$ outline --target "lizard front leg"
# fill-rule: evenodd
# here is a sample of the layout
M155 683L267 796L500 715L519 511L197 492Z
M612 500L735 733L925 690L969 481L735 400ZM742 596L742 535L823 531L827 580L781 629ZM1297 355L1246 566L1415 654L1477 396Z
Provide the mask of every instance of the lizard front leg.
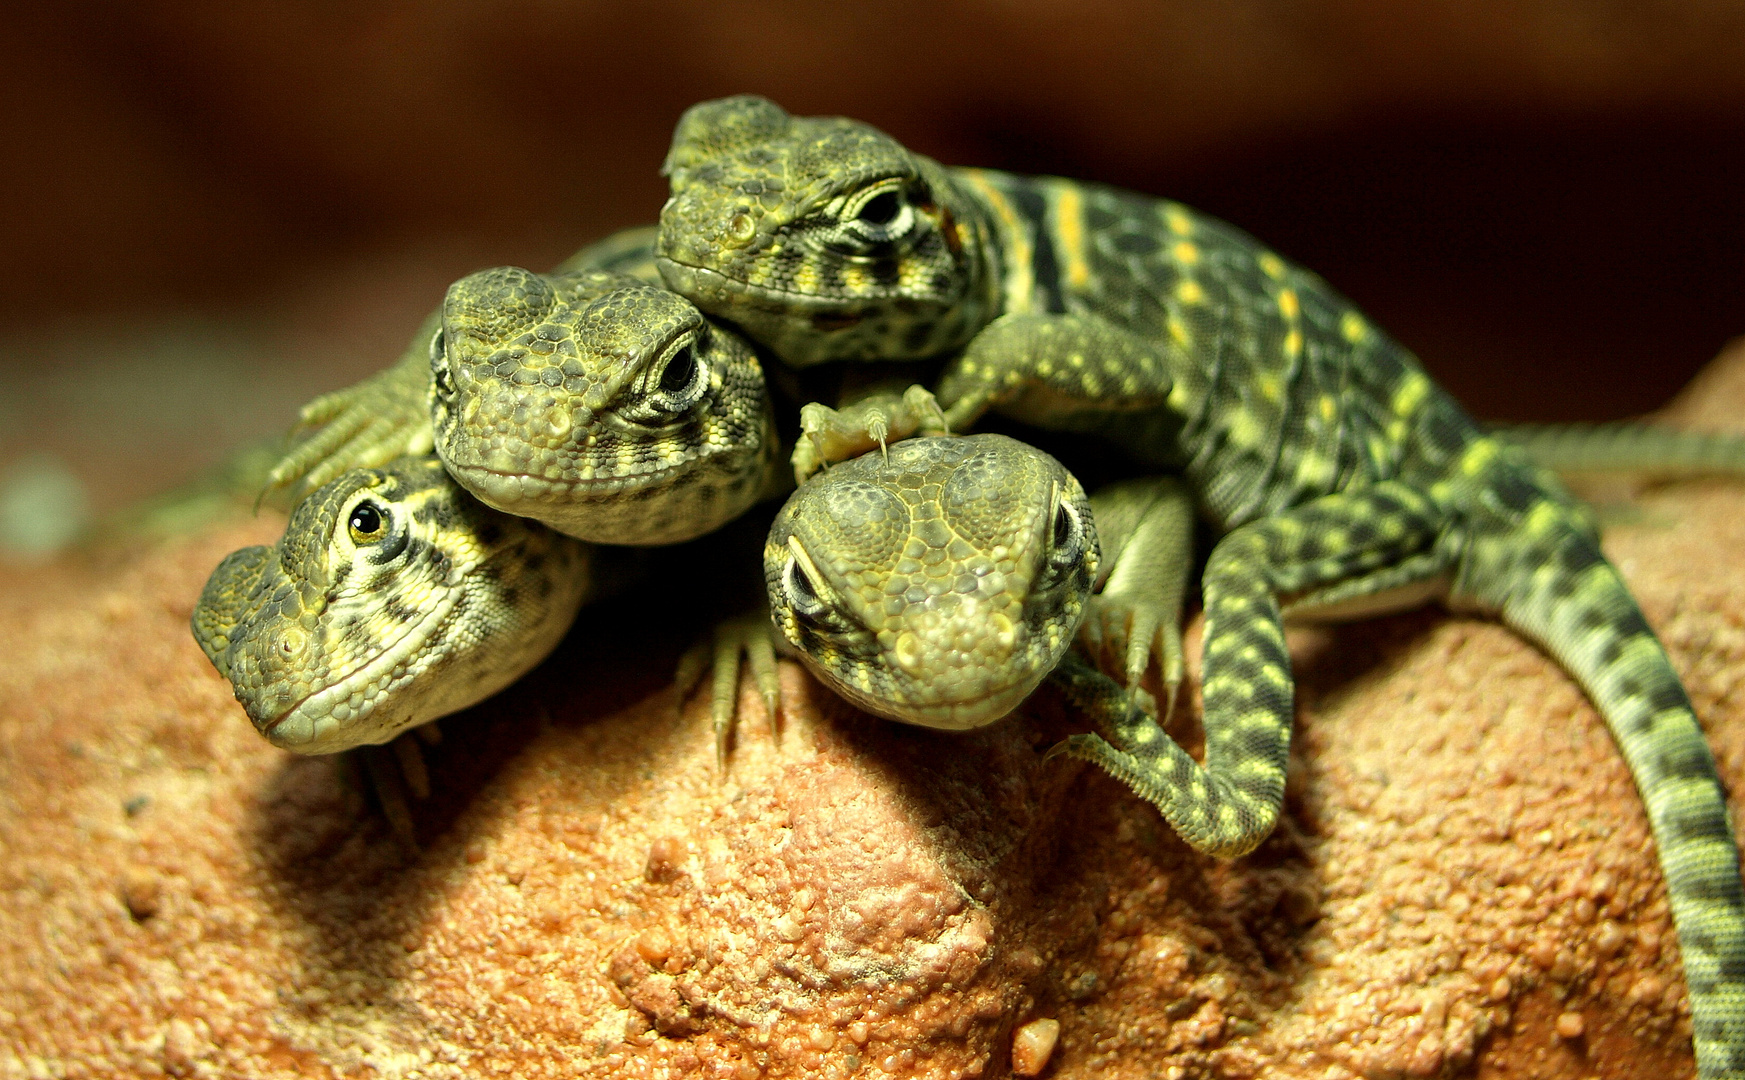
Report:
M1068 425L1075 414L1152 410L1165 405L1172 386L1170 360L1164 347L1091 315L1015 313L1000 317L983 329L945 369L936 391L951 430L966 430L989 409L1018 421L1054 430Z
M1081 637L1089 654L1098 661L1111 660L1115 669L1125 673L1128 692L1138 694L1140 681L1156 652L1166 693L1165 718L1172 713L1184 670L1180 617L1188 578L1193 570L1192 546L1194 510L1190 491L1175 477L1152 477L1108 485L1094 493L1090 499L1103 554L1098 591L1091 596Z
M886 455L889 443L916 435L929 436L950 434L943 411L933 394L923 386L911 385L899 396L892 390L879 390L835 409L814 401L801 408L801 434L791 455L796 486L825 466L857 457L876 448Z
M1439 530L1440 511L1422 492L1395 481L1330 495L1233 531L1214 548L1203 578L1206 618L1203 678L1205 761L1198 764L1113 683L1068 664L1056 670L1055 683L1094 719L1100 733L1074 735L1048 752L1086 758L1111 772L1156 806L1192 847L1229 858L1252 850L1273 828L1281 805L1293 715L1293 685L1277 598L1344 579L1370 577L1383 567L1404 563L1433 546ZM1420 573L1435 574L1441 566L1413 563Z
M304 435L267 475L268 490L297 485L299 493L311 492L353 468L377 468L400 456L429 454L435 446L429 403L432 342L442 325L440 309L426 318L398 362L355 385L320 396L302 408L293 434Z

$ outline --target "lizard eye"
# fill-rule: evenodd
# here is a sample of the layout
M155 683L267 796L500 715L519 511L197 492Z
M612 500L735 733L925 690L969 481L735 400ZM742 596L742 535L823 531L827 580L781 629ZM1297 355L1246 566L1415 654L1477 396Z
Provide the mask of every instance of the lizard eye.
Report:
M709 384L707 366L697 358L695 338L687 337L669 353L659 370L654 391L649 397L649 404L662 413L670 415L684 413L696 405L706 392Z
M430 360L433 386L439 399L446 403L452 402L455 396L455 388L452 376L447 363L445 350L446 346L445 332L439 329L433 337L430 346Z
M389 517L385 510L368 501L363 501L354 507L348 519L348 529L353 542L361 545L379 542L388 533Z
M827 612L827 606L821 598L815 585L797 558L789 555L782 578L783 591L788 602L798 616L810 622L816 622Z
M1085 549L1085 529L1077 508L1063 497L1057 504L1052 525L1049 558L1049 573L1055 577L1064 577L1082 565Z
M884 191L863 203L856 217L862 223L882 227L887 225L895 218L902 207L901 197L894 191Z
M891 183L875 189L848 213L841 234L852 252L864 256L878 254L882 248L887 250L913 232L917 218L902 189Z
M660 389L668 393L677 394L690 385L696 373L696 362L694 349L687 345L673 355L668 361L662 371L659 382Z

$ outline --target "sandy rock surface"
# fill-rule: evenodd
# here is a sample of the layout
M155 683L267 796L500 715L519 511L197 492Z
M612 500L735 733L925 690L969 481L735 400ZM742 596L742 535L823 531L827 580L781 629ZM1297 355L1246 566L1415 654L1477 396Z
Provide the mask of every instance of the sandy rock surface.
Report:
M1123 787L1089 768L1038 760L1074 723L1046 694L1008 721L969 736L906 728L858 715L784 663L789 712L773 732L751 692L726 776L717 775L703 695L681 704L663 683L694 625L619 600L586 617L556 656L516 688L443 724L444 742L427 752L436 793L413 807L421 848L398 844L352 761L292 757L260 740L191 640L185 623L205 575L229 549L273 538L282 518L219 523L195 538L0 572L0 1078L133 1076L1000 1077L1688 1077L1688 1005L1646 823L1622 763L1594 711L1557 666L1499 626L1428 611L1295 636L1300 715L1284 824L1254 855L1227 864L1195 855ZM1683 674L1733 790L1745 777L1745 559L1745 487L1695 481L1646 491L1606 541ZM1693 423L1739 416L1745 403L1745 352L1716 367L1680 407Z

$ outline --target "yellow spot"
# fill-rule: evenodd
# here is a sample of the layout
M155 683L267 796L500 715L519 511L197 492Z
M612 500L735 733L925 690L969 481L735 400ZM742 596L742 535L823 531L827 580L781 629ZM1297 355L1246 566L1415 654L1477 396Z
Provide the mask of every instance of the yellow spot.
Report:
M1491 438L1480 438L1469 445L1463 454L1460 463L1460 469L1466 476L1476 476L1483 472L1497 456L1499 449L1498 444Z
M1320 411L1323 419L1328 422L1332 422L1337 417L1337 402L1331 395L1323 395L1320 399Z
M1199 247L1188 241L1184 240L1175 244L1172 250L1173 257L1179 262L1187 266L1192 266L1198 263L1200 256Z
M1169 315L1169 337L1173 338L1174 342L1182 347L1192 344L1193 338L1188 337L1188 327L1181 325L1181 319Z
M1230 418L1227 430L1227 436L1230 442L1240 447L1251 448L1260 444L1262 437L1261 426L1254 415L1246 410L1241 410Z
M1175 290L1176 299L1185 304L1196 305L1205 302L1205 294L1199 283L1191 278L1184 277L1178 283Z
M1284 262L1277 256L1270 252L1262 252L1256 260L1260 268L1266 275L1275 279L1281 279L1285 270Z
M842 276L844 285L849 291L857 293L865 293L870 279L866 268L852 263L842 265Z
M1069 181L1052 186L1056 196L1054 203L1055 229L1057 236L1057 249L1065 260L1066 282L1070 287L1081 288L1088 284L1090 275L1084 252L1084 228L1082 210L1082 198L1076 185Z
M1563 514L1560 508L1550 501L1541 500L1529 510L1525 522L1527 530L1531 535L1545 535L1558 531L1563 523ZM1466 463L1463 458L1463 468Z
M795 271L793 283L793 288L795 292L806 295L816 295L818 282L816 267L811 261L803 262Z
M1193 234L1194 228L1192 220L1186 212L1178 206L1171 204L1166 206L1164 213L1166 224L1170 231L1180 236L1189 236Z
M1298 317L1300 312L1299 299L1294 290L1286 289L1280 291L1277 297L1277 304L1284 317L1288 320L1295 321Z
M1266 400L1275 402L1280 399L1282 382L1277 372L1268 370L1257 376L1256 381L1258 391Z
M1362 317L1353 311L1347 311L1341 318L1341 333L1349 343L1356 344L1364 340L1368 334L1368 328Z
M1398 417L1410 417L1426 398L1430 390L1430 382L1422 372L1410 372L1395 391L1392 403L1392 410Z
M1311 488L1321 488L1332 481L1336 467L1334 461L1322 454L1315 452L1306 452L1297 467L1297 474L1300 482Z
M1283 343L1283 350L1287 357L1294 359L1301 354L1303 339L1300 330L1294 328L1286 334Z

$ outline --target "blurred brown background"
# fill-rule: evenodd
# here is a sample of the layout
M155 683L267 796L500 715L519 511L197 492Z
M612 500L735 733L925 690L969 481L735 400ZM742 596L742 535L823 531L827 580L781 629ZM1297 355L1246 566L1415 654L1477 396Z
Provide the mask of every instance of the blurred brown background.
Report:
M163 487L242 441L283 428L302 399L383 365L456 275L499 262L545 267L604 231L653 219L665 191L656 171L675 117L694 101L750 89L795 110L855 115L948 162L1065 173L1172 196L1233 220L1326 276L1403 339L1481 417L1526 419L1612 418L1656 407L1745 325L1745 4L1714 2L1291 0L1143 4L1110 0L932 0L905 3L451 0L439 2L128 0L11 7L0 19L0 316L0 485L56 472L101 510Z

